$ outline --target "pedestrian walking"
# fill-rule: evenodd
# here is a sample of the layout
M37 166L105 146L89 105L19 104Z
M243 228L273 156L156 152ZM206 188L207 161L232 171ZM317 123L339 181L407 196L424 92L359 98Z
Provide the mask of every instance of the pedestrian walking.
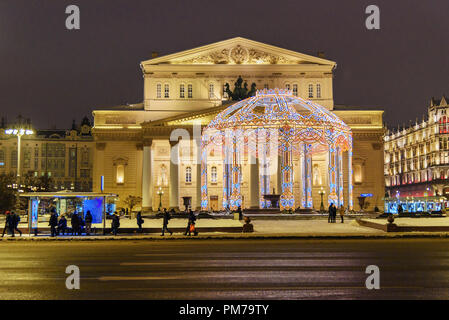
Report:
M6 215L5 224L2 235L2 239L4 237L5 231L7 234L12 231L12 237L14 237L14 228L11 228L12 224L12 217L10 211L6 211L5 214Z
M141 212L140 210L137 214L136 219L137 217L138 232L142 233L143 232L142 225L144 223L144 219L142 217Z
M339 209L339 214L341 219L341 223L345 223L344 222L345 209L343 205L341 205Z
M72 235L76 235L76 234L80 235L80 221L77 213L75 212L74 212L71 217L71 221Z
M171 236L174 233L168 229L168 224L171 217L170 213L168 212L166 208L164 208L163 219L163 223L162 232L161 236L164 236L165 231L169 232Z
M58 223L57 234L59 235L60 233L65 234L67 230L67 220L64 215L62 215L59 220Z
M93 218L91 212L88 210L86 213L85 217L85 221L86 235L90 235L91 231L91 227Z
M12 221L15 232L16 230L22 237L22 232L19 228L18 230L18 225L21 219L19 214L15 212L12 212Z
M196 217L194 213L191 209L189 209L188 222L186 230L184 235L188 235L187 234L190 236L192 231L193 233L194 231L194 235L197 235L197 233L195 229L195 225Z
M58 218L56 212L52 212L49 220L49 224L51 231L51 237L55 237L57 232L56 233L56 228L58 224Z
M117 235L119 227L120 227L120 218L117 212L115 211L112 217L112 222L111 224L112 232L114 235L115 236Z

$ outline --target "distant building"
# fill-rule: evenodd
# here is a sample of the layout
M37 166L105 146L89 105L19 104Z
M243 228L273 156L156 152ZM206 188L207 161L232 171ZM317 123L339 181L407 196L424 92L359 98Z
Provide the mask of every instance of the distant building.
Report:
M447 201L445 197L449 194L449 185L448 181L449 171L449 112L448 98L443 97L439 100L431 99L426 118L409 127L387 132L384 145L384 160L385 166L384 170L388 210L395 213L400 202L405 211L427 211L438 210L442 203Z
M35 129L33 135L27 136L23 136L21 148L21 157L22 177L30 173L36 177L48 175L51 179L52 187L55 191L63 190L82 191L92 191L93 148L94 144L91 132L91 125L89 119L85 116L80 126L76 126L74 121L71 129L67 130L63 129L51 129L43 130ZM2 120L0 135L0 174L17 173L18 158L17 149L17 138L12 135L6 135L4 131L9 126Z

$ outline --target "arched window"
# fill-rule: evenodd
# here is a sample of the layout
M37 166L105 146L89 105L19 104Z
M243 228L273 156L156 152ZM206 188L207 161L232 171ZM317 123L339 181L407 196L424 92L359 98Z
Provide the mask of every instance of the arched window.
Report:
M158 186L167 186L168 184L167 173L167 169L165 165L161 165L160 170L160 174L158 178Z
M165 84L164 87L164 98L169 98L170 94L169 84Z
M180 98L185 98L185 86L186 85L182 84L180 86Z
M291 88L290 84L287 83L285 86L286 90L290 90Z
M362 172L362 166L359 164L355 164L353 168L353 171L354 183L362 183L363 179Z
M314 94L314 91L313 84L309 84L308 89L308 98L313 98Z
M192 171L191 167L187 167L185 173L185 181L189 183L191 182L192 176Z
M156 86L156 96L157 98L161 98L162 97L161 92L161 85L159 82Z
M116 168L116 183L118 184L122 184L124 183L125 173L125 168L123 164L118 164Z
M320 84L316 84L316 96L317 98L321 98L321 86Z
M210 83L209 86L209 99L213 99L214 97L214 84Z
M298 85L297 84L293 84L293 95L298 96Z
M193 86L192 84L188 84L188 98L193 98Z
M216 183L217 181L217 167L213 166L211 169L211 181L212 183Z

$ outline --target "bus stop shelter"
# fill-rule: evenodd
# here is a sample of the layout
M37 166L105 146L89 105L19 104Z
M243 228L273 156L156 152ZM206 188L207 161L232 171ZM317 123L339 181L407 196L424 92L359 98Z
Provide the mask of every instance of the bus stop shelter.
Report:
M32 230L37 231L39 219L39 204L42 199L54 199L58 200L59 208L59 214L62 210L64 214L65 212L63 204L66 205L68 200L81 199L79 207L74 210L80 213L81 211L84 215L87 211L91 212L93 219L92 223L103 223L103 233L105 229L106 217L107 212L114 212L115 208L114 201L118 197L116 194L108 193L80 192L61 191L59 192L29 192L20 194L20 197L24 197L28 198L28 229L30 236ZM108 205L108 199L113 197L112 206Z

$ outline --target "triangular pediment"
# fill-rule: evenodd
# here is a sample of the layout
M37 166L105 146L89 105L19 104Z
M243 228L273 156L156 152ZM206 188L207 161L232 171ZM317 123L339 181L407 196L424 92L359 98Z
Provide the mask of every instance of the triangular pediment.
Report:
M164 56L152 59L142 62L142 65L175 64L186 65L228 64L242 64L246 65L257 64L285 64L289 65L302 64L313 64L334 66L336 63L332 61L300 53L274 46L240 37L230 39L218 42L208 45Z

